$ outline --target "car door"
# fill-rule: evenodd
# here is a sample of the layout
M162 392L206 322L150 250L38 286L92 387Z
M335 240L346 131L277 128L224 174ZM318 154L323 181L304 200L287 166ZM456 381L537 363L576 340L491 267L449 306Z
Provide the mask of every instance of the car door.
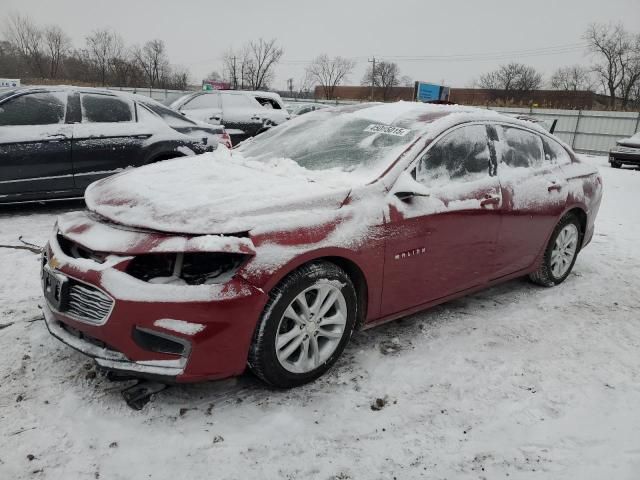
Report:
M255 98L239 93L232 93L226 92L221 94L222 106L222 122L229 133L233 136L245 138L251 137L257 134L263 126L263 115L265 110Z
M496 175L495 155L484 124L468 124L454 129L435 141L410 170L411 177L424 187L428 196L413 196L396 202L396 207L392 206L386 232L384 279L381 315L388 315L450 295L481 284L491 277L494 269L495 249L501 220L500 215L502 206L500 185Z
M71 126L65 123L67 104L67 91L42 91L9 98L0 105L0 201L8 199L19 199L21 195L36 195L40 197L43 192L48 192L55 196L55 192L68 191L74 189L71 160L71 141L72 133Z
M79 123L75 123L72 147L72 158L74 170L75 187L83 189L96 180L112 174L129 166L138 166L142 161L142 152L144 143L152 134L151 128L137 121L134 104L130 99L104 93L83 92L74 96L70 101L79 103L81 115Z
M220 98L220 94L216 92L203 93L194 96L180 107L179 111L191 119L217 125L222 124L222 108Z
M498 242L498 250L496 278L520 271L529 267L544 247L567 202L568 186L563 172L553 152L545 152L544 142L539 134L518 126L508 125L496 125L498 138L495 144L498 160L498 175L501 185L503 201L503 221Z

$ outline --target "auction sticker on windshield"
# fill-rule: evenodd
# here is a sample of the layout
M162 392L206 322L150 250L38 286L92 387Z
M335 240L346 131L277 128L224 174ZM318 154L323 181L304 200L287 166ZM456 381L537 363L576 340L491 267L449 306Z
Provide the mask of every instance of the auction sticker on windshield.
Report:
M379 133L384 133L401 137L406 135L411 130L387 125L377 124L372 124L363 130L366 132Z

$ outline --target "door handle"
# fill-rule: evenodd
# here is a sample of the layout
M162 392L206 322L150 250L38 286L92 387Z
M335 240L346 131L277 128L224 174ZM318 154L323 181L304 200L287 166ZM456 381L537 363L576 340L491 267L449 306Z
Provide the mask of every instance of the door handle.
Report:
M487 195L480 201L480 205L481 207L485 207L489 205L498 205L500 202L500 197L495 195L489 195L491 194Z
M562 188L562 184L561 184L554 181L548 185L548 190L549 192L556 191L560 191Z
M47 135L45 138L45 140L49 142L62 141L68 139L68 137L66 135L62 134L50 134L52 135Z
M220 121L221 120L221 116L219 115L215 115L211 117L208 119L211 120Z

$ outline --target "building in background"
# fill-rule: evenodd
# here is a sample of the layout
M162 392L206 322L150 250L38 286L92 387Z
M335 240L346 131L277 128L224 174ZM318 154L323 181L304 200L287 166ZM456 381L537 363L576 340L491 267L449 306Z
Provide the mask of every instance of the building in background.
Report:
M586 91L536 90L525 92L506 92L502 90L467 88L450 88L448 102L464 105L529 107L586 110L608 110L608 96ZM337 86L334 91L336 100L371 101L372 90L370 86ZM387 101L414 101L417 97L416 86L412 87L393 87L387 97ZM373 88L373 101L382 101L383 97L382 88ZM315 86L314 98L318 100L324 99L322 86ZM430 94L434 93L435 89Z

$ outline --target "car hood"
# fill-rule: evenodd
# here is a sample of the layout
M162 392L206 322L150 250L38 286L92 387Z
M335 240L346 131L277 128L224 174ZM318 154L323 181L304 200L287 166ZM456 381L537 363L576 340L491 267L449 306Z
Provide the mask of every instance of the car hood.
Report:
M640 148L640 137L634 136L633 137L625 138L621 139L616 142L618 145L623 146L635 148Z
M247 161L220 145L215 152L197 156L169 160L127 171L94 183L86 190L85 199L88 209L109 221L128 226L172 233L205 234L230 234L250 231L259 227L292 227L295 222L309 222L309 218L319 213L340 208L352 189L341 175L326 175L330 172L312 172L284 159L270 163Z

